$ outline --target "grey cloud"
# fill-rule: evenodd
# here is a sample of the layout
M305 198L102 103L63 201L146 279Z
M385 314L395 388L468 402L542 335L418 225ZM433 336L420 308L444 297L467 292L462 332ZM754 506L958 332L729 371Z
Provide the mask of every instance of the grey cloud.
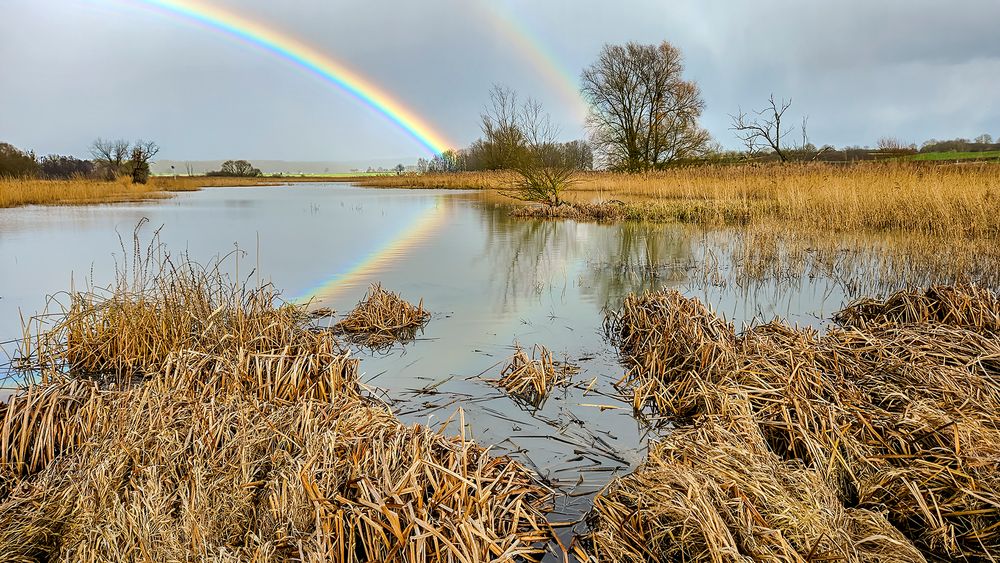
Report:
M685 52L689 75L699 81L707 103L704 123L723 144L735 146L728 125L728 113L758 106L770 92L793 98L796 116L809 114L811 138L817 143L870 144L883 134L913 140L1000 132L1000 42L994 38L1000 7L994 0L843 2L695 0L506 0L505 7L554 54L565 71L575 77L606 42L671 40ZM191 24L137 9L134 3L64 0L3 0L0 4L0 56L5 63L0 98L0 138L42 152L85 154L88 141L97 136L156 137L166 158L203 159L239 156L296 160L357 160L367 158L417 158L422 149L399 130L338 90L269 55ZM483 0L302 0L278 3L261 0L206 0L266 22L346 61L400 99L460 145L477 137L478 115L492 82L505 83L546 103L566 136L583 135L581 124L563 97L490 18Z

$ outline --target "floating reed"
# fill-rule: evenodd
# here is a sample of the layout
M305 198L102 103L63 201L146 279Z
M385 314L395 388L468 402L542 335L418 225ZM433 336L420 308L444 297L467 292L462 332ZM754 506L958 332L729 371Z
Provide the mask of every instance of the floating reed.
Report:
M504 389L512 396L538 408L544 402L551 390L558 386L567 384L573 374L580 370L570 363L554 361L551 352L544 346L536 345L529 356L519 344L515 343L515 351L501 372L500 378L491 382Z
M631 296L621 310L608 316L608 329L629 369L621 385L632 392L635 406L652 408L682 423L704 424L707 416L732 417L732 412L744 412L753 421L768 451L783 462L796 463L819 476L837 498L827 509L849 508L879 512L929 559L989 561L1000 557L1000 339L980 329L997 313L991 295L975 288L958 286L927 291L921 298L896 296L878 311L870 302L837 316L858 325L834 329L823 335L808 329L794 329L777 322L753 327L734 337L727 325L698 303L670 291ZM751 504L760 514L782 499L761 497ZM750 476L740 475L722 484L725 488ZM749 533L729 521L729 533ZM798 545L795 549L804 560L811 550ZM958 315L942 303L961 304ZM677 512L677 517L695 518L694 513Z
M47 335L29 335L23 358L38 371L37 381L0 406L0 547L4 561L118 561L135 559L241 561L535 561L553 533L545 517L552 495L525 467L507 457L494 457L469 439L399 422L385 407L362 395L357 386L357 362L339 349L330 332L313 330L303 310L266 299L274 293L227 286L218 269L174 268L155 260L155 274L123 278L100 300L95 293L77 294Z
M418 330L424 327L430 319L430 313L423 309L422 300L415 306L401 298L399 294L386 290L378 283L373 283L366 295L348 315L333 327L337 333L347 335L354 341L365 346L376 348L390 345L397 342L414 339Z

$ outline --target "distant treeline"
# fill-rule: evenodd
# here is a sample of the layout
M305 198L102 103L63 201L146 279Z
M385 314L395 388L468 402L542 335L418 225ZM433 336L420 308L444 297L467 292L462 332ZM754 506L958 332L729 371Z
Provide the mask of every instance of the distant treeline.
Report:
M262 175L261 170L252 166L251 162L244 160L227 160L222 165L220 170L207 172L206 175L212 177L258 177Z
M501 170L510 166L504 160L503 151L496 148L495 144L480 138L467 148L455 150L448 150L430 159L420 158L417 163L419 173L438 172L488 171ZM550 143L548 147L558 160L570 168L583 171L594 169L594 154L589 142L582 140L561 143L557 142Z
M158 145L151 141L106 140L98 138L91 144L90 151L94 158L88 160L75 157L55 154L39 157L32 151L22 150L9 143L0 142L0 178L29 178L49 180L92 179L114 180L123 176L130 177L134 183L144 183L148 180L151 160L159 151ZM246 160L230 160L223 163L221 170L209 172L208 176L253 177L262 176L261 171Z

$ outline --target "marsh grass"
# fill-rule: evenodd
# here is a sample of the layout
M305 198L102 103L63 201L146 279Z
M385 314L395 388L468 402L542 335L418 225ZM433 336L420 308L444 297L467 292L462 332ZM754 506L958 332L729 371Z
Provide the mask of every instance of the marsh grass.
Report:
M1000 236L1000 167L991 164L947 165L923 165L912 163L881 163L843 166L825 164L787 165L708 166L681 168L647 174L584 173L564 194L567 201L589 203L622 200L621 219L737 226L766 224L771 222L822 229L834 232L871 232L902 231L940 236ZM398 187L502 189L508 177L504 173L489 172L365 178L357 180L364 186Z
M609 314L607 328L628 371L620 386L632 395L635 408L651 408L686 429L654 450L645 469L610 486L597 502L592 522L596 550L635 554L641 560L659 560L661 553L688 553L693 561L724 561L732 547L779 541L791 550L769 543L779 558L814 561L817 550L845 561L874 561L886 557L883 542L897 536L884 533L879 513L911 542L895 551L905 555L914 547L931 560L990 561L1000 556L1000 342L993 331L997 302L995 294L969 285L898 294L884 301L859 301L837 316L847 325L822 334L773 322L737 332L704 306L669 290L628 297L621 310ZM634 490L659 490L673 502L669 512L642 503L638 518L615 507L635 505ZM816 520L812 510L790 508L803 503L818 506L825 516L854 510L876 535L859 534L850 520ZM651 529L664 529L659 537L691 541L676 548L662 542L643 552L635 541ZM733 441L711 430L718 425L738 429ZM798 478L766 467L779 462L801 473ZM769 472L781 487L772 487L760 478ZM818 498L800 491L808 483L823 483L810 489ZM730 464L735 455L759 462ZM621 543L606 532L620 528ZM691 528L700 518L711 525ZM690 481L699 475L711 480Z
M0 208L34 205L78 205L131 202L168 198L171 192L196 191L205 187L268 185L285 184L286 180L271 178L230 178L208 177L161 177L151 177L148 184L132 184L129 178L123 177L113 181L83 179L65 180L45 180L0 178Z
M500 387L513 397L523 401L533 407L540 407L554 388L569 384L573 375L579 372L579 368L573 364L554 360L552 354L545 346L535 345L530 356L519 344L515 343L514 352L503 368L498 379L490 381Z
M136 259L118 269L117 283L105 289L71 294L68 307L50 311L39 327L50 328L44 335L28 332L20 357L35 379L0 408L0 551L6 561L117 561L134 559L232 561L452 561L537 560L553 532L545 518L552 494L527 469L509 458L493 456L465 436L465 420L459 415L460 434L401 424L386 407L365 396L358 383L358 363L342 350L331 331L314 328L304 307L282 304L270 286L229 283L221 263L205 267L172 259L157 246L134 243Z
M346 336L354 342L367 347L378 348L389 346L395 343L413 340L418 332L429 322L431 315L424 309L422 300L416 305L407 302L397 293L386 290L378 283L373 283L365 296L345 318L335 324L333 328L335 332Z

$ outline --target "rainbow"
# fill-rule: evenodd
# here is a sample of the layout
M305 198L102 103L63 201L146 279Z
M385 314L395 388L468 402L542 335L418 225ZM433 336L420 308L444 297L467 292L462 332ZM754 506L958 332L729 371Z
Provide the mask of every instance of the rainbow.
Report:
M392 236L382 245L374 249L368 254L361 257L354 263L332 277L305 291L292 301L299 303L316 302L326 302L334 298L340 291L356 286L358 281L378 272L384 266L426 240L445 220L446 206L435 200L411 222Z
M343 90L396 125L432 154L440 154L453 145L439 132L389 94L333 58L298 40L261 24L217 7L186 0L131 0L134 4L188 21L192 21L246 43L294 64Z
M527 60L532 61L541 77L545 79L563 98L565 103L582 119L587 114L587 105L580 92L577 77L563 65L559 63L555 55L521 22L511 14L507 4L499 0L483 0L480 4L485 9L492 27L502 33L509 40L510 44L516 47Z

